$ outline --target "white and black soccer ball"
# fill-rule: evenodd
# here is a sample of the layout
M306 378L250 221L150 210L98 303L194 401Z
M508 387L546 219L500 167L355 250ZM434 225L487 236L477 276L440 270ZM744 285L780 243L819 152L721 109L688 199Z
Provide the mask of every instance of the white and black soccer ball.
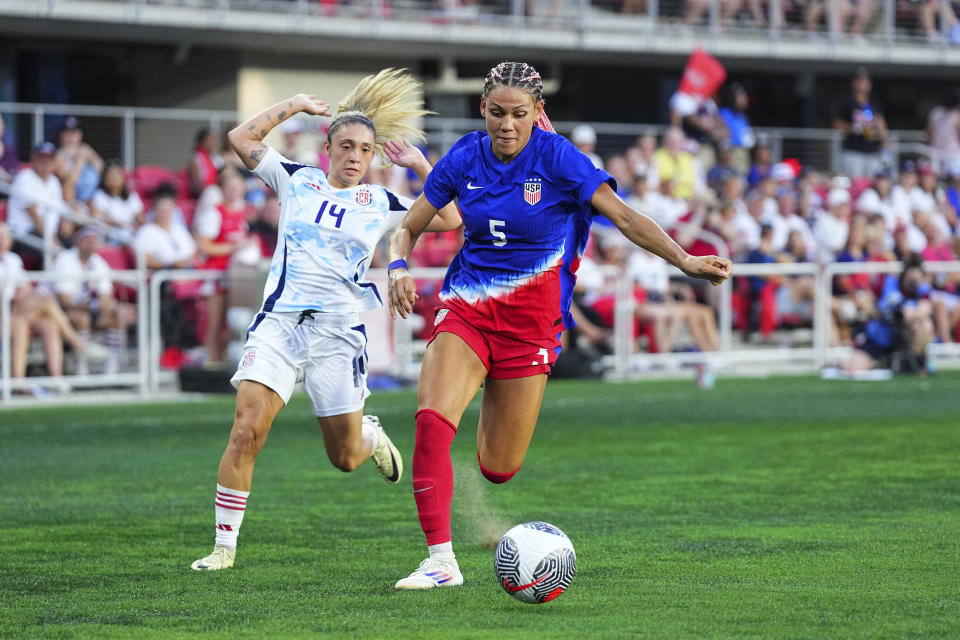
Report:
M569 587L576 570L576 555L571 541L560 529L546 522L535 521L517 525L505 533L498 543L494 561L495 574L501 587L513 597L522 602L534 604L547 602L558 597Z

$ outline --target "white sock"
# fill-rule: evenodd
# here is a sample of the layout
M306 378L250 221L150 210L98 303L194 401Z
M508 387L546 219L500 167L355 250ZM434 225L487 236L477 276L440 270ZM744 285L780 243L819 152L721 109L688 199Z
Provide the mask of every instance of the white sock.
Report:
M239 491L227 488L218 484L215 499L216 533L215 545L235 549L239 532L246 506L247 498L250 492Z
M76 375L85 375L89 374L89 364L86 355L83 353L77 353L77 366ZM91 331L78 331L77 335L85 344L89 345L91 341Z
M364 451L369 446L369 454L371 457L378 443L379 430L371 423L365 421L362 422L361 443Z
M452 546L452 541L433 545L428 545L428 549L430 558L450 563L455 562L455 555Z

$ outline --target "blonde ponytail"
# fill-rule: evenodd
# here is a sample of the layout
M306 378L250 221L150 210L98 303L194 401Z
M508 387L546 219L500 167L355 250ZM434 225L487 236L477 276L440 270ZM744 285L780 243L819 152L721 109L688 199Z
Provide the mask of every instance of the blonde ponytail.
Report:
M338 105L337 112L330 124L328 131L328 139L332 138L334 131L349 122L361 122L372 128L375 135L375 151L388 163L382 144L388 140L411 139L425 141L425 133L409 122L433 112L423 109L422 100L419 95L420 84L404 69L389 68L364 78Z

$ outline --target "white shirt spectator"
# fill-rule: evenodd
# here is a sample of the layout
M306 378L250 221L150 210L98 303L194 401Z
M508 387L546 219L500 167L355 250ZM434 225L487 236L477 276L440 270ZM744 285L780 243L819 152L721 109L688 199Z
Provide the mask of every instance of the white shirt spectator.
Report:
M803 238L806 250L806 258L808 262L816 262L818 253L817 250L817 242L813 232L809 225L803 218L798 215L787 215L785 219L788 234L794 231L799 231Z
M111 295L113 291L111 276L111 269L106 261L98 254L92 254L85 265L81 262L78 250L74 248L60 252L54 261L52 268L53 273L74 274L82 273L89 278L83 280L65 279L52 283L55 294L68 296L73 304L84 304L101 295Z
M832 261L845 248L849 231L849 223L844 219L836 217L828 212L819 215L814 226L813 230L821 256L826 260Z
M136 217L143 212L144 206L136 191L131 190L126 199L116 196L107 195L104 191L97 189L92 198L92 204L94 208L105 213L110 224L119 227L132 230Z
M180 223L172 222L170 232L153 223L146 224L139 229L135 237L133 245L137 254L150 255L158 262L167 265L190 259L196 254L196 245L188 230Z
M20 256L10 251L6 251L0 259L0 282L3 286L2 292L7 296L11 297L15 294L18 287L24 274L24 267Z
M761 217L761 224L771 225L773 233L772 242L774 250L781 251L785 248L790 230L784 217L781 215L774 199L768 198L765 203L764 211ZM772 202L773 206L772 209L767 205Z
M740 245L748 251L756 249L760 241L760 235L761 229L759 223L750 214L745 206L742 209L738 208L732 222L733 226L737 233L740 239Z
M899 184L894 186L891 192L890 201L894 211L895 222L894 229L897 224L909 224L912 220L912 200L911 193L919 187L913 187L909 192Z
M18 173L12 184L12 192L8 205L7 222L15 237L30 234L41 235L46 231L55 232L59 225L60 211L67 206L64 200L60 180L52 174L43 179L29 166ZM45 225L45 230L34 229L33 221L27 210L30 205L35 205Z
M877 191L871 187L862 192L855 204L855 211L870 214L879 214L883 216L888 232L892 232L898 224L906 224L908 220L907 215L908 207L904 208L903 202L898 202L893 191L884 200Z
M641 199L634 195L629 196L626 200L628 204L657 222L663 228L669 230L673 229L679 219L687 213L688 208L686 202L682 199L667 197L656 191L648 190Z
M640 249L632 252L626 264L626 271L630 278L648 292L653 292L666 295L669 288L669 276L667 263L661 258L644 250Z

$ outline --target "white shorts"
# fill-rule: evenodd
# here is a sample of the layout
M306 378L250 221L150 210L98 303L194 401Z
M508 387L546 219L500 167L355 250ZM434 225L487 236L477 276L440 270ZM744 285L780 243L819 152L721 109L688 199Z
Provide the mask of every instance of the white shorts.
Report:
M249 330L237 370L230 382L237 388L241 380L249 380L261 383L273 390L287 403L297 382L302 381L313 404L315 416L323 417L355 412L363 408L365 398L370 395L366 385L367 370L366 339L365 328L356 314L335 314L318 312L298 325L299 313L260 313Z

